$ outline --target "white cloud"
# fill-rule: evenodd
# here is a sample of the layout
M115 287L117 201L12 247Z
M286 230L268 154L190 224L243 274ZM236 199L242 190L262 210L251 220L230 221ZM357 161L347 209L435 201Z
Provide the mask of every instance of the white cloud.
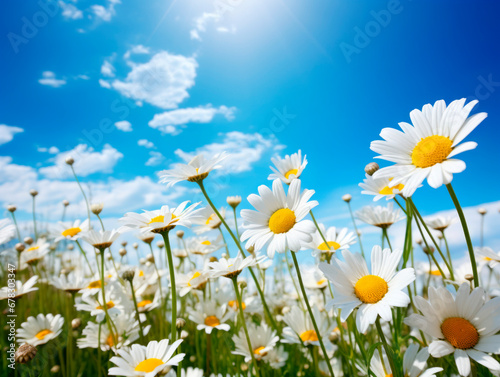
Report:
M131 132L132 130L132 126L130 122L125 120L121 121L119 121L115 123L116 128L124 132Z
M165 162L165 157L159 152L155 151L150 151L150 157L145 164L147 166L155 166L160 165L164 160Z
M87 75L81 74L79 75L78 76L77 74L76 79L88 80L91 78Z
M108 0L108 2L107 7L100 5L92 5L91 8L92 11L96 17L101 19L104 21L109 22L116 13L115 9L115 5L121 3L121 1L119 0Z
M99 78L99 82L100 86L108 89L111 89L111 84L108 82L104 80L100 79Z
M15 134L24 132L24 129L20 128L21 127L9 126L4 124L0 124L0 145L5 144L13 140L13 138Z
M177 134L181 132L180 128L181 128L189 123L209 123L218 114L223 115L228 120L233 120L236 108L232 107L220 106L219 108L215 108L210 105L202 107L178 109L154 115L153 119L148 123L150 127L157 129L164 133L173 134Z
M115 69L113 65L107 60L105 60L101 67L101 74L108 77L114 77L115 75Z
M135 64L130 62L132 69L124 80L114 80L111 84L112 87L123 95L136 100L139 104L143 101L164 109L175 109L183 100L189 96L187 90L193 86L195 82L197 63L195 59L179 55L168 54L165 50L154 55L149 62L142 64Z
M224 163L224 170L233 173L239 173L251 170L253 164L261 159L265 153L269 151L278 150L283 148L274 135L266 139L261 133L248 134L238 131L234 131L225 134L222 142L218 142L206 145L191 152L185 152L178 148L174 153L186 161L190 161L195 156L199 154L203 154L210 157L225 151L230 154L230 158L226 159Z
M142 45L135 45L124 54L124 59L128 60L132 54L149 54L150 52L150 48Z
M8 156L0 156L0 170L3 174L0 174L0 183L4 183L9 182L13 184L17 181L32 180L36 178L36 172L31 168L27 166L12 164L12 157Z
M138 145L141 146L146 147L144 148L150 149L155 148L154 143L145 139L142 139L138 140Z
M65 161L67 157L71 156L75 159L74 168L79 177L84 177L94 173L111 173L115 165L124 155L108 144L105 144L101 152L94 151L94 149L85 144L80 144L71 150L57 154L53 160L54 165L40 168L39 172L48 178L57 179L67 178L72 176L71 170Z
M212 13L208 12L204 12L202 15L195 20L195 28L190 31L191 40L192 39L200 40L201 42L200 32L205 32L207 26L209 22L217 22L222 18L222 14L216 12Z
M221 33L230 33L234 34L236 32L236 28L233 26L230 28L224 26L220 26L216 28L217 31Z
M51 86L52 87L57 88L66 84L68 82L64 79L57 79L55 73L51 71L44 71L42 74L42 78L38 80L39 83L43 85Z
M62 15L64 18L74 20L83 18L83 12L76 7L76 6L72 4L68 4L62 1L59 1L59 4L62 10Z
M43 147L41 147L37 148L38 152L53 154L56 154L60 152L58 148L54 146L53 146L49 148Z

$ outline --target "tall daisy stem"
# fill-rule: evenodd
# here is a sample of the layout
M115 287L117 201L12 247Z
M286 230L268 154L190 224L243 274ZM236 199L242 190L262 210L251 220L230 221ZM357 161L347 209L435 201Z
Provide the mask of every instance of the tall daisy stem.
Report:
M260 376L258 366L254 356L254 352L253 349L246 324L243 311L241 295L239 289L237 282L237 276L231 278L234 287L237 300L238 304L238 310L240 318L244 331L249 349L249 352L251 356L252 362L254 366L256 376L258 377Z
M100 271L101 275L101 288L103 300L102 308L104 309L105 315L105 319L108 325L109 330L111 335L113 339L113 344L117 345L118 343L118 335L114 333L112 326L113 328L113 326L111 318L109 315L107 307L108 306L107 301L105 295L105 284L104 273L105 269L104 254L105 249L100 249L101 269Z
M298 278L299 284L301 288L302 294L308 310L314 328L323 353L324 358L329 370L331 377L334 377L334 373L329 358L328 360L328 355L325 348L323 340L321 336L315 319L308 299L302 279L298 262L296 257L295 252L291 251L292 258L294 262L295 267Z
M231 258L228 245L227 244L225 237L222 230L219 225L219 227L218 228L220 232L223 242L224 242L227 255L227 258Z
M170 279L172 299L171 330L171 342L174 342L176 339L176 332L177 310L177 298L175 278L175 270L173 262L173 258L170 244L169 239L168 231L164 231L166 232L161 233L162 237L163 237L167 254L170 275Z
M83 255L86 262L92 275L94 275L94 273L91 266L86 254L78 240L75 240L75 242L77 245L82 255Z
M89 227L91 223L90 206L87 197L82 187L74 169L73 165L70 165L72 171L75 179L81 191L85 201L87 209L89 223Z
M351 202L347 202L347 204L350 214L354 229L360 245L361 255L362 253L363 258L365 258L364 250L363 247L360 235L357 228L355 220L350 203Z
M144 345L144 333L142 324L140 319L140 315L139 311L136 297L133 285L132 280L129 280L129 282L131 289L133 301L136 313L136 317L139 325L140 331L140 335L141 341Z
M22 241L19 229L16 218L14 212L11 212L11 215L16 229L17 237L19 241L19 242L23 242Z
M216 214L219 218L237 246L243 257L247 257L239 241L217 209L209 197L203 185L203 181L199 181L198 184L201 190L207 201ZM273 328L274 329L279 332L279 329L272 315L265 299L265 297L257 278L251 266L249 268L250 273L253 279L262 302L264 309Z
M35 198L36 196L34 194L32 202L32 210L33 220L34 232L35 242L38 238L37 227L36 217L35 206Z
M479 280L476 261L472 243L470 235L465 217L462 209L457 197L450 182L446 186L458 213L465 236L470 258L474 280L475 287L479 287Z
M376 322L375 322L378 334L381 341L386 352L388 358L392 373L396 376L400 376L400 374L396 368L393 358L393 354L391 349L390 349L380 323L380 318L381 317L377 316ZM381 356L380 354L381 358L382 360L382 354Z

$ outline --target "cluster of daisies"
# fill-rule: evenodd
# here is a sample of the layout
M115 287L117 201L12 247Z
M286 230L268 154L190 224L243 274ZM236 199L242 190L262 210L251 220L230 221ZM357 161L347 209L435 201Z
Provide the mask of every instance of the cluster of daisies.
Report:
M319 205L301 178L309 162L300 152L272 160L271 185L261 185L247 199L249 209L237 210L243 200L238 196L227 196L227 206L218 207L211 199L204 186L215 170L223 167L228 155L200 156L161 173L159 181L169 188L183 181L196 186L204 198L204 202L184 202L175 207L164 205L155 210L125 213L116 229L106 230L101 219L102 205L88 205L88 219L56 224L38 232L35 216L31 235L23 239L17 225L14 206L9 206L11 219L0 220L0 241L3 265L15 265L16 279L1 277L6 283L0 292L0 299L7 309L14 306L19 320L15 340L19 345L15 358L22 376L50 373L65 376L181 376L185 377L280 376L367 376L386 377L481 376L500 375L500 254L485 246L473 244L461 206L451 184L454 173L463 172L466 164L455 156L476 147L476 143L462 141L487 116L483 112L469 116L477 101L466 103L464 98L447 105L442 100L410 113L411 124L400 122L401 131L389 127L381 131L382 140L372 142L371 149L392 165L380 168L374 161L366 166L361 193L388 200L387 205L368 206L352 212L350 194L342 198L352 218L352 229L327 226L317 221L312 211ZM457 216L422 218L412 197L426 180L433 189L445 185L457 210ZM468 253L463 260L452 259L448 242L448 228L460 222ZM358 227L381 233L380 245L367 245ZM138 239L133 245L118 240L125 233L133 233ZM42 362L37 362L37 352L46 354ZM480 210L482 226L485 210ZM72 169L74 159L66 160Z

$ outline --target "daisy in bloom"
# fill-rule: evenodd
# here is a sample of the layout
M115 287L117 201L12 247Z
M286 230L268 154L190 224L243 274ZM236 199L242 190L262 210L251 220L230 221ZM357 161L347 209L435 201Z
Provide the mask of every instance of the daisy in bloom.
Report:
M500 363L487 353L500 354L500 335L495 335L500 329L500 297L486 301L485 296L485 291L480 287L475 288L471 293L469 283L464 283L459 288L455 297L444 287L439 288L429 287L429 301L419 296L415 297L415 305L423 314L413 314L404 320L407 325L421 330L435 339L429 344L429 353L434 357L439 358L453 353L460 376L469 376L471 369L470 358L483 365L493 373L500 373Z
M334 257L330 263L320 263L319 268L332 283L334 291L334 299L327 304L327 310L333 307L341 310L341 320L344 322L354 309L358 308L356 318L356 325L360 332L365 333L370 325L375 323L378 315L385 321L392 321L391 307L406 307L410 301L409 296L402 291L415 279L415 272L413 268L406 268L396 273L403 251L396 248L392 254L390 249L382 250L380 246L374 246L371 255L371 274L369 271L366 262L360 253L352 253L346 249L342 253L344 262Z
M476 248L475 252L479 258L482 262L488 264L490 268L494 268L498 265L500 264L500 253L495 253L491 248L487 247L484 247L480 248Z
M355 236L353 232L349 232L347 228L343 228L338 231L336 227L329 227L325 232L325 227L322 223L319 226L323 235L327 242L325 242L318 230L313 234L313 238L311 242L307 247L311 249L314 257L323 253L331 253L340 250L346 249L356 242Z
M0 291L0 301L8 298L13 299L17 299L26 294L30 292L38 290L38 287L34 287L38 279L38 275L34 275L24 283L18 279L16 282L15 292L14 296L9 296L9 292L10 288L6 286L7 287L3 287Z
M360 220L368 224L384 229L388 228L395 223L403 219L404 219L404 215L401 214L399 209L394 210L393 203L389 203L387 207L379 206L365 206L360 210L356 212L356 217Z
M181 377L204 377L204 372L202 369L189 367L186 369L182 369L181 372ZM177 372L173 370L170 370L166 377L177 377ZM209 377L215 377L214 373ZM220 373L217 377L222 376Z
M325 277L323 273L315 267L312 269L304 273L304 284L306 288L313 290L326 288L328 285L328 281Z
M97 296L88 296L82 297L82 302L75 304L76 310L90 312L91 315L96 317L97 322L101 322L105 318L105 314L102 291L101 289ZM110 316L114 316L124 312L126 308L126 303L122 303L122 298L117 291L117 285L113 284L109 288L105 288L106 306L107 311Z
M403 368L404 376L413 377L433 377L439 372L443 371L443 368L437 367L426 369L427 361L429 357L429 352L427 347L423 348L419 351L420 345L413 343L410 344L405 352L403 359Z
M65 291L69 293L75 293L87 287L90 281L82 276L84 275L79 271L69 273L68 275L62 274L58 277L53 277L51 280L51 284L58 289Z
M86 242L96 248L100 250L106 249L112 245L115 240L120 236L120 232L114 229L110 231L94 230L90 230L82 234L81 238Z
M125 214L125 216L118 221L124 223L123 230L139 229L144 233L152 232L153 233L161 233L172 229L176 226L181 226L190 227L193 219L197 214L198 210L194 209L201 203L197 203L187 206L190 201L185 201L175 208L172 208L166 205L162 206L161 209L152 211L145 211L141 214L130 212Z
M256 210L241 210L241 216L245 222L245 230L241 237L241 241L247 240L246 248L254 247L256 252L267 246L267 253L270 259L274 257L275 252L284 253L287 249L297 252L307 243L311 242L315 227L312 221L304 219L313 207L318 205L318 201L309 201L315 190L305 190L301 193L301 182L297 179L292 181L286 195L281 180L273 180L272 190L263 185L258 188L260 196L253 194L249 195L248 200Z
M1 219L0 222L0 245L2 245L6 243L11 241L15 236L16 232L16 228L14 224L8 219Z
M153 377L159 374L168 366L177 366L184 358L185 354L181 353L174 356L175 351L183 340L178 340L170 345L168 339L164 339L159 342L155 341L149 342L147 346L132 344L131 348L127 350L125 349L117 350L117 356L113 357L109 360L117 366L110 368L108 374L112 376L134 376Z
M303 160L302 157L300 149L298 152L291 155L286 155L283 159L279 157L277 158L270 158L276 168L270 166L271 170L275 173L270 174L268 177L269 180L279 179L286 184L290 184L293 179L299 178L303 171L307 165L307 159L305 154Z
M446 216L448 217L442 216L435 216L424 220L426 221L424 222L430 227L435 230L443 232L446 229L457 221L457 217Z
M186 240L186 249L189 254L200 255L206 255L214 252L224 247L225 245L222 240L222 235L218 234L220 235L215 239L206 237L191 237Z
M453 173L461 173L467 167L463 161L453 158L460 153L473 149L478 145L474 142L467 142L460 144L486 117L487 113L478 113L468 118L469 114L478 101L474 100L465 105L466 98L454 101L447 106L443 100L435 102L434 106L427 104L421 110L415 109L409 114L413 125L403 122L399 123L402 131L390 128L384 128L380 135L384 140L371 142L371 149L375 152L380 154L379 158L396 163L394 165L380 169L373 174L374 178L394 178L391 182L392 187L396 186L401 183L405 185L402 191L404 196L410 197L419 185L426 179L431 187L437 188L444 184L449 184L453 178Z
M236 350L231 352L236 355L240 355L245 357L245 362L248 362L252 360L252 352L255 359L258 360L265 359L268 354L275 346L279 339L275 331L264 323L258 326L252 323L248 326L248 330L251 344L253 349L251 351L243 329L240 330L239 334L233 336L233 340L235 344Z
M67 223L59 222L56 228L52 232L55 239L54 241L58 242L64 239L72 240L74 241L80 238L82 233L90 230L90 224L88 218L82 222L79 220L77 220L72 223Z
M288 358L288 354L285 350L283 345L281 345L277 347L272 348L274 349L269 350L266 356L266 360L273 369L280 369L284 367Z
M27 265L34 263L44 258L50 251L50 245L45 239L41 238L35 244L24 250L21 254L21 270L27 269Z
M197 226L192 229L197 234L202 234L210 231L219 228L222 223L220 219L209 205L198 212L198 217L192 221ZM219 210L220 215L225 219L226 212L226 208L222 206Z
M392 178L382 177L384 178L375 178L367 174L366 173L366 178L358 185L364 190L360 193L374 196L373 200L376 201L384 197L388 200L393 199L397 195L401 193L404 187L405 186L401 183L395 186L390 186Z
M287 325L283 330L282 334L283 338L282 343L288 343L303 344L306 346L310 345L319 346L319 336L323 339L327 339L329 334L333 328L333 326L329 325L325 313L320 313L317 307L313 307L313 314L319 329L320 334L317 334L308 313L303 311L295 305L290 311L284 315L283 320Z
M113 320L114 328L116 328L117 344L115 344L112 334L109 331L109 327L97 324L89 321L81 333L84 337L77 339L77 344L79 348L97 348L99 344L102 351L107 351L111 349L115 350L120 348L127 347L134 342L140 337L140 329L139 324L136 320L134 314L124 315L116 316ZM144 336L149 332L151 326L147 325L144 329ZM99 333L99 326L101 336L100 340L98 339Z
M179 296L183 297L194 289L197 290L203 290L206 285L208 280L208 276L207 272L194 270L189 273L180 275L176 277L176 284L180 289Z
M199 182L206 178L212 170L222 168L221 162L229 156L225 151L216 155L211 159L205 159L203 155L198 155L191 160L188 164L176 164L172 170L165 170L159 173L160 183L166 183L168 188L181 181Z
M45 314L38 314L36 318L32 316L27 319L27 321L21 324L21 328L17 329L17 341L20 343L28 343L34 346L44 344L55 338L61 333L64 322L64 318L59 314L55 316L51 314L43 315Z
M218 305L215 301L201 301L196 307L191 309L189 316L189 319L197 324L197 330L203 330L210 335L214 328L219 330L228 331L230 330L230 326L225 323L233 314L227 311L225 305Z
M228 278L233 278L237 276L241 273L243 269L254 266L267 257L263 256L259 256L255 257L251 255L245 258L239 252L237 257L228 259L224 258L214 262L210 262L208 265L210 269L208 273L211 278L216 278L222 276Z

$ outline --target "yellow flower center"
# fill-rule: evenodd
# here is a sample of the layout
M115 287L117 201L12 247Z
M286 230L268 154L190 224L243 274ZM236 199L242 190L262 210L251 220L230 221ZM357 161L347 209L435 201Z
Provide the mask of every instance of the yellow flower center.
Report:
M436 276L441 276L441 274L439 270L432 270L428 273L431 275Z
M206 326L215 327L219 325L220 325L220 323L219 319L215 316L209 316L205 318L205 322L204 320Z
M200 243L203 245L207 245L205 246L211 245L211 242L208 240L206 240Z
M115 305L113 301L110 301L106 303L106 309L110 309L114 307ZM99 305L95 308L98 309L103 310L104 308L104 307Z
M110 333L110 336L109 334L106 340L106 343L110 348L114 346L114 342L112 337Z
M453 142L448 137L437 135L429 136L420 140L413 150L411 156L413 165L417 167L424 168L434 166L435 164L443 162L451 152Z
M206 223L204 224L209 225L210 222L214 219L215 215L216 214L211 214L206 221Z
M261 351L264 350L265 347L261 346L259 347L254 350L254 354L259 355L261 355Z
M145 307L145 306L150 304L153 302L150 300L146 300L148 299L140 301L137 305L139 306L137 307Z
M327 282L327 279L324 278L322 279L318 281L317 282L318 287L320 285L322 285Z
M403 184L399 184L392 187L386 186L379 191L379 194L384 195L394 195L394 190L398 189L396 190L402 191L404 187L404 185Z
M269 220L269 227L272 232L276 234L285 233L289 231L295 224L296 218L295 213L291 210L287 208L283 208L278 210L272 214Z
M82 231L81 228L77 227L73 228L69 228L65 230L60 234L65 237L73 237Z
M329 241L326 243L324 242L318 246L318 249L324 251L329 251L333 248L334 250L338 250L340 248L340 244L334 241Z
M369 304L377 303L383 298L388 291L388 286L386 281L380 277L375 275L366 275L359 279L356 283L354 288L356 296L364 303Z
M483 260L488 261L492 261L493 259L489 257L483 257Z
M164 217L163 215L159 215L159 216L154 217L149 221L148 225L154 223L163 223L164 221Z
M238 309L238 304L236 300L230 300L228 303L228 305L232 308L236 310ZM242 302L242 309L244 310L246 309L246 305L245 302Z
M476 328L467 320L463 318L459 317L450 317L443 321L441 325L441 330L446 340L453 346L462 350L469 349L475 346L479 341L479 334Z
M44 329L36 334L35 337L40 340L42 340L48 335L52 333L52 331L47 329Z
M29 248L25 251L27 252L31 251L38 250L40 246L35 246L30 248Z
M201 273L197 271L196 271L188 282L187 286L191 287L189 286L191 286L190 282L194 279L202 275L201 274Z
M304 342L309 341L309 342L318 341L318 337L316 332L313 330L307 330L300 335L300 339Z
M141 277L145 276L144 275L144 274L143 270L139 270L138 276Z
M293 169L289 171L285 174L285 178L287 179L291 176L290 175L294 174L293 175L297 176L298 172L298 169Z
M101 281L99 280L97 280L92 282L86 287L89 289L101 288Z
M135 367L134 371L141 372L149 373L153 371L159 366L164 364L164 363L161 359L153 358L149 358L142 361Z
M393 377L393 374L386 374L385 377Z

